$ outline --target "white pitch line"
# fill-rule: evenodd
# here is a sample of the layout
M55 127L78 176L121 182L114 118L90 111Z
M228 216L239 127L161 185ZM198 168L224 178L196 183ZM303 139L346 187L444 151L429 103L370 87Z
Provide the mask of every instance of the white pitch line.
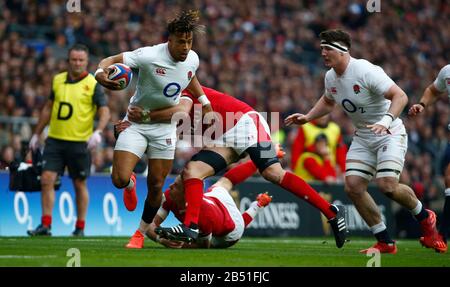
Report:
M57 256L55 255L48 255L38 256L20 255L0 255L0 259L32 259L49 258L57 258Z
M67 241L73 242L71 241L80 242L97 242L106 241L103 239L71 239Z

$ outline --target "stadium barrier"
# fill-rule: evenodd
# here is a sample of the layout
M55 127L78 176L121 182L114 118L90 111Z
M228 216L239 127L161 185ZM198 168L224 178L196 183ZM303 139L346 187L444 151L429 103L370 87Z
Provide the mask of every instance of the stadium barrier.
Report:
M245 236L319 236L329 234L328 224L316 209L284 190L260 178L253 178L235 187L233 193L240 204L240 210L245 210L258 193L268 191L273 197L273 202L259 214L251 225L246 231ZM134 212L127 211L122 202L122 191L117 189L113 186L109 175L95 174L88 179L88 188L90 192L90 201L87 216L85 233L89 236L128 236L134 233L139 223L146 194L146 178L142 176L137 176L137 184L138 206ZM35 228L40 222L41 213L40 192L13 192L8 189L9 177L9 172L0 172L0 236L25 236L28 229ZM74 228L76 217L75 195L71 180L66 175L61 178L61 188L56 193L55 204L53 212L52 234L58 236L69 236ZM316 189L322 192L323 196L335 203L340 203L346 205L348 227L352 235L370 235L369 230L344 193L342 185L327 186L318 184L312 184ZM368 190L373 195L381 210L389 228L393 229L394 220L391 211L390 202L372 187ZM165 227L174 225L179 222L171 214L165 222ZM175 177L171 176L166 181L164 188L168 187ZM206 187L215 179L205 182Z

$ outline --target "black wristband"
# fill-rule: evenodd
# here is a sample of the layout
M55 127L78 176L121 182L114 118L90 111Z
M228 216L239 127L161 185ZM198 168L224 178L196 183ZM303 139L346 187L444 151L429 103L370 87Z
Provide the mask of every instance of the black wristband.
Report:
M420 102L419 105L423 106L425 109L426 105L422 102Z
M390 113L388 113L384 114L392 118L392 122L393 121L395 120L394 116Z

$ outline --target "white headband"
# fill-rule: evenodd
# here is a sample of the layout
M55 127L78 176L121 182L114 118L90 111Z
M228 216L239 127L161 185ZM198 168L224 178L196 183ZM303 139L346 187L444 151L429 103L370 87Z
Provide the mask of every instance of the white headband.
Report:
M337 42L330 42L323 40L322 39L320 46L323 47L325 46L341 52L347 53L348 52L348 48Z

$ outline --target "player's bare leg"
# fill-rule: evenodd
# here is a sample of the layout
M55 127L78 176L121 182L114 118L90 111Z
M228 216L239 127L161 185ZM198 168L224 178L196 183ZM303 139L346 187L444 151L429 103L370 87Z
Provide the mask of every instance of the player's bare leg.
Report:
M147 197L144 204L144 209L141 218L138 230L134 233L126 247L129 248L143 248L144 244L144 236L149 228L151 223L161 204L162 194L162 188L166 178L172 168L173 160L171 159L148 159L148 165L147 186L148 190Z
M139 161L139 157L131 152L125 151L115 150L113 155L112 180L115 187L120 189L124 188L124 192L123 197L126 208L130 211L133 211L136 207L137 204L136 187L135 175L133 173L134 168Z
M129 182L132 173L137 163L139 162L140 158L133 153L127 151L115 150L113 156L112 179L114 186L118 188L122 188L126 187Z
M160 206L162 198L162 189L164 185L166 177L170 173L173 164L173 160L163 159L148 159L148 167L147 184L148 192L144 207L144 211L142 216L140 229L143 234L145 234L146 230L156 214Z
M360 161L348 160L347 165L349 168L349 174L346 175L345 180L345 191L347 195L351 200L360 215L364 220L377 240L377 243L370 248L359 251L362 253L366 253L372 249L376 249L383 253L388 253L395 254L397 250L394 240L391 239L387 231L387 228L385 224L382 220L381 213L372 197L367 191L368 185L371 178L368 171L371 170L375 170L369 165Z
M367 192L368 184L369 184L368 180L358 176L351 175L345 177L345 191L347 195L351 200L361 217L362 217L369 227L373 226L382 222L382 217L377 205L370 194Z
M84 236L84 232L85 222L89 201L89 195L87 187L86 179L74 179L73 181L76 197L77 218L75 231L71 235L78 236Z

